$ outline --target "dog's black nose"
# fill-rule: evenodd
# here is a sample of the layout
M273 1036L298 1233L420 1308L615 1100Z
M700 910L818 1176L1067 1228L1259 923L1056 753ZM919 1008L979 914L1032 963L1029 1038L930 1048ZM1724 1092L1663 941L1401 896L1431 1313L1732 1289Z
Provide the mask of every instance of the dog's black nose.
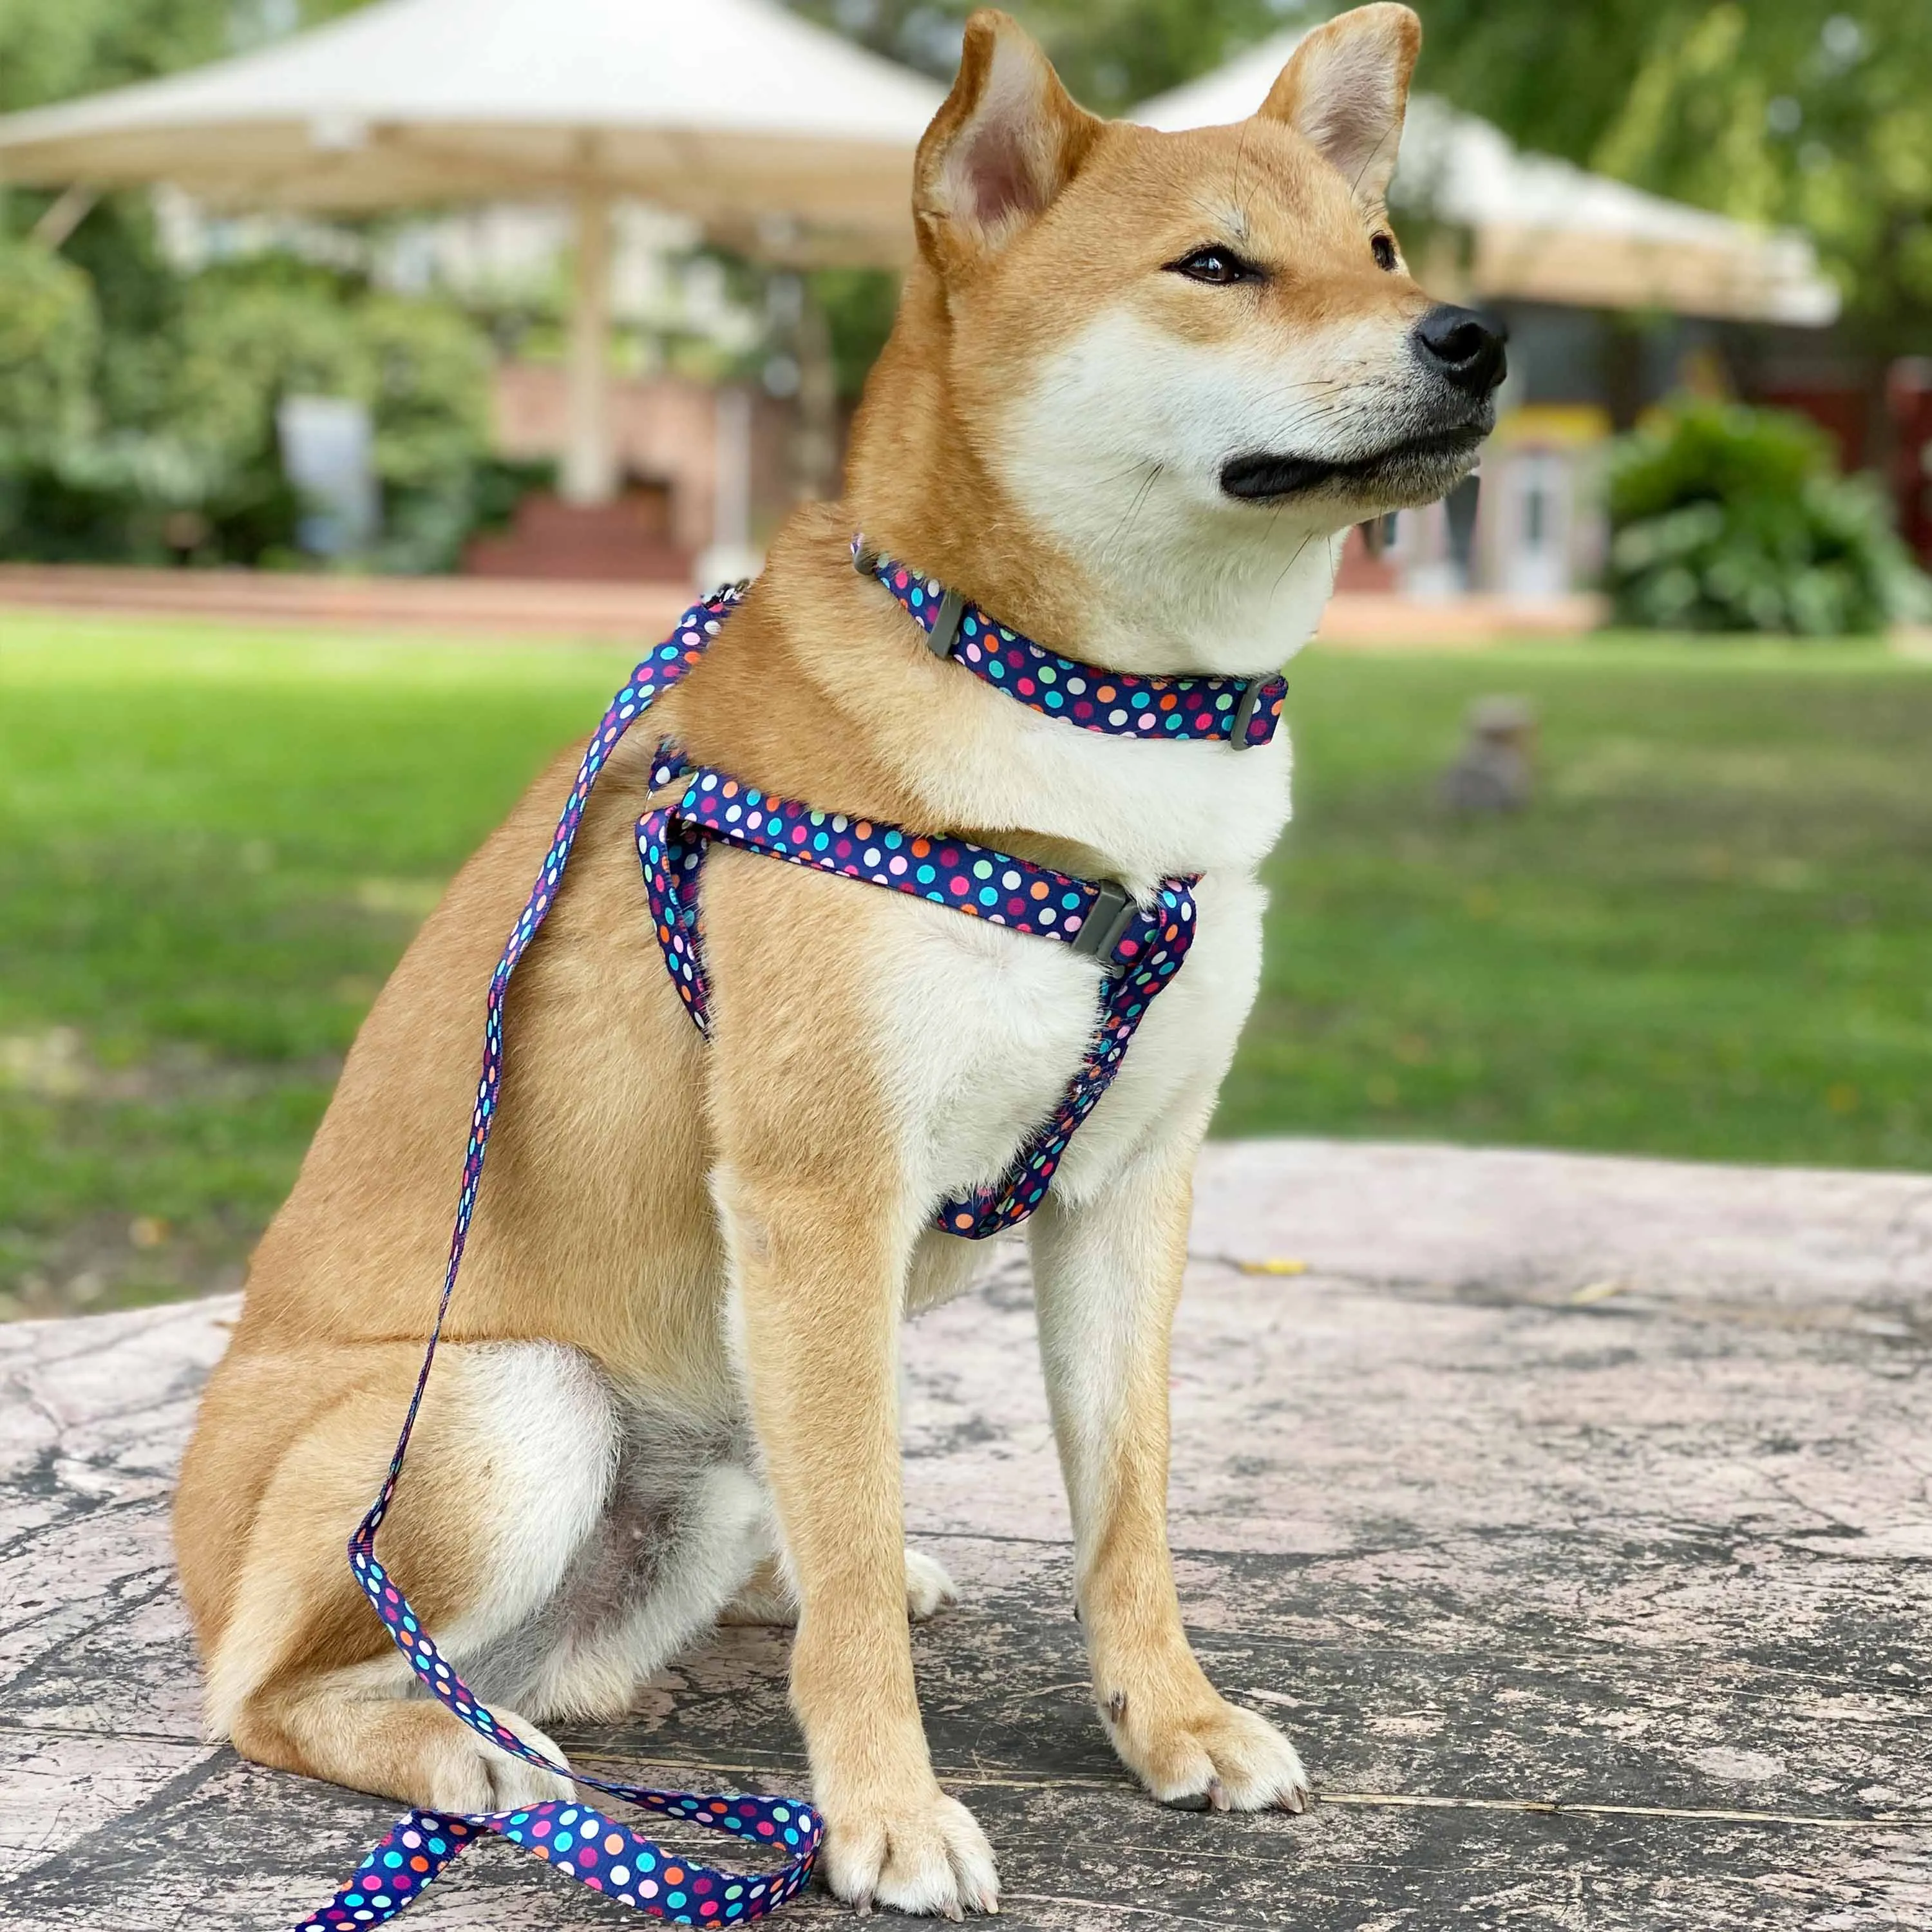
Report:
M1416 326L1415 336L1421 356L1455 387L1474 396L1485 396L1501 382L1507 373L1504 329L1498 322L1471 310L1440 304L1425 314Z

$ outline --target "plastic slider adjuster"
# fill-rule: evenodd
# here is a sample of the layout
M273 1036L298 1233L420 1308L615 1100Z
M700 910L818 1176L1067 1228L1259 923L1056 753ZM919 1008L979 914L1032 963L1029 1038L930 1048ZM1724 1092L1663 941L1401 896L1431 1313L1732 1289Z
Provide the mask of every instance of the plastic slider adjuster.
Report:
M965 608L964 600L958 592L947 589L943 594L926 641L934 656L943 660L949 659L958 634Z
M1262 702L1278 690L1286 692L1286 684L1277 676L1249 679L1234 712L1230 728L1229 743L1238 749L1250 746L1250 728ZM1266 734L1251 742L1256 745L1265 743L1272 740L1276 719L1270 718Z
M854 570L861 576L871 577L875 574L879 560L879 552L864 544L862 541L854 547L852 553Z
M1112 880L1099 884L1094 904L1070 946L1075 953L1097 958L1110 973L1120 970L1120 963L1113 959L1114 951L1137 918L1139 909L1124 886Z

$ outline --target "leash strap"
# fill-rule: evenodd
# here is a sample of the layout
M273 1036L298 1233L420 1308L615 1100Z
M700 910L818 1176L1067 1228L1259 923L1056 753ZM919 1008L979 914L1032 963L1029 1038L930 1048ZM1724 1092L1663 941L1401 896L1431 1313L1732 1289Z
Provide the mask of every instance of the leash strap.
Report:
M484 1739L519 1758L647 1810L786 1852L787 1862L762 1876L734 1874L668 1853L626 1826L584 1804L551 1801L511 1813L456 1815L414 1810L398 1821L327 1905L301 1922L295 1932L356 1932L393 1919L480 1835L502 1837L587 1886L676 1924L716 1927L761 1919L797 1893L808 1881L823 1837L823 1822L812 1807L793 1800L752 1796L715 1796L656 1790L570 1772L500 1723L442 1658L374 1550L376 1535L393 1498L459 1272L502 1082L504 999L511 977L555 900L590 791L616 745L635 719L698 662L740 596L733 588L690 608L670 638L637 667L592 735L536 885L506 943L488 991L483 1060L441 1300L392 1462L378 1495L347 1545L351 1571L424 1688Z
M1086 664L1051 652L988 616L980 608L908 566L868 550L858 536L850 546L856 569L881 583L926 632L928 648L1042 714L1072 722L1089 730L1126 737L1219 740L1241 748L1267 744L1275 735L1288 686L1280 675L1258 679L1127 674Z
M1067 1144L1112 1082L1142 1017L1184 960L1196 929L1191 880L1169 879L1143 908L1114 882L1094 883L960 839L928 836L780 800L711 769L693 772L682 798L640 818L636 836L655 927L674 985L700 1031L709 1031L710 1015L700 940L698 881L705 846L712 839L914 896L1090 953L1100 961L1104 974L1100 1020L1080 1066L1054 1113L1027 1142L1001 1180L940 1204L934 1223L947 1233L982 1239L1024 1220L1043 1199ZM654 783L668 783L688 768L668 758L653 772Z

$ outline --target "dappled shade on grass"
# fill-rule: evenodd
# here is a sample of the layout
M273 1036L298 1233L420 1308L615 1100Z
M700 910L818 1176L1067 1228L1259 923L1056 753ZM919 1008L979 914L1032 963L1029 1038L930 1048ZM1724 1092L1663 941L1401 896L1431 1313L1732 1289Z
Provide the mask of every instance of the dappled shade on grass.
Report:
M1298 815L1270 871L1275 896L1263 994L1225 1096L1219 1130L1424 1136L1820 1164L1931 1166L1932 672L1867 650L1606 642L1460 657L1311 653L1292 672ZM591 722L630 663L623 650L421 644L7 615L0 642L0 1285L10 1308L101 1305L228 1280L288 1184L360 1016L444 880L554 749ZM1531 698L1542 721L1537 801L1520 817L1468 822L1446 816L1436 796L1472 697L1498 692Z

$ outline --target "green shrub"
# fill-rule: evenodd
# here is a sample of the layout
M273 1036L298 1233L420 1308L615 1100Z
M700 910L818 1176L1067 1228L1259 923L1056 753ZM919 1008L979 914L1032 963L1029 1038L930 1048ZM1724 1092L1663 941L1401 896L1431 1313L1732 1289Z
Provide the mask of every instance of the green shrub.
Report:
M88 277L40 248L0 245L0 556L40 561L292 562L301 507L282 477L275 419L282 399L298 393L346 397L370 408L384 526L365 566L421 572L450 567L501 488L488 457L489 345L480 329L453 307L370 292L331 273L274 259L219 266L181 283L160 332L108 332L104 348Z
M178 347L161 336L104 332L92 279L79 266L32 241L0 238L0 555L34 561L162 563L189 556L209 562L256 562L292 544L298 508L258 427L236 449L221 449L178 434L160 391L172 385L179 364ZM140 426L116 422L116 406L138 396L147 408L128 410ZM130 376L136 362L147 370L146 393Z
M35 242L11 240L0 234L0 461L32 460L85 433L91 416L90 400L99 345L100 327L92 284L84 274Z
M1889 506L1876 478L1836 474L1830 438L1809 419L1790 413L1724 404L1684 402L1614 446L1607 475L1612 536L1608 579L1618 623L1670 630L1779 632L1814 637L1874 632L1932 610L1926 582L1893 530Z

